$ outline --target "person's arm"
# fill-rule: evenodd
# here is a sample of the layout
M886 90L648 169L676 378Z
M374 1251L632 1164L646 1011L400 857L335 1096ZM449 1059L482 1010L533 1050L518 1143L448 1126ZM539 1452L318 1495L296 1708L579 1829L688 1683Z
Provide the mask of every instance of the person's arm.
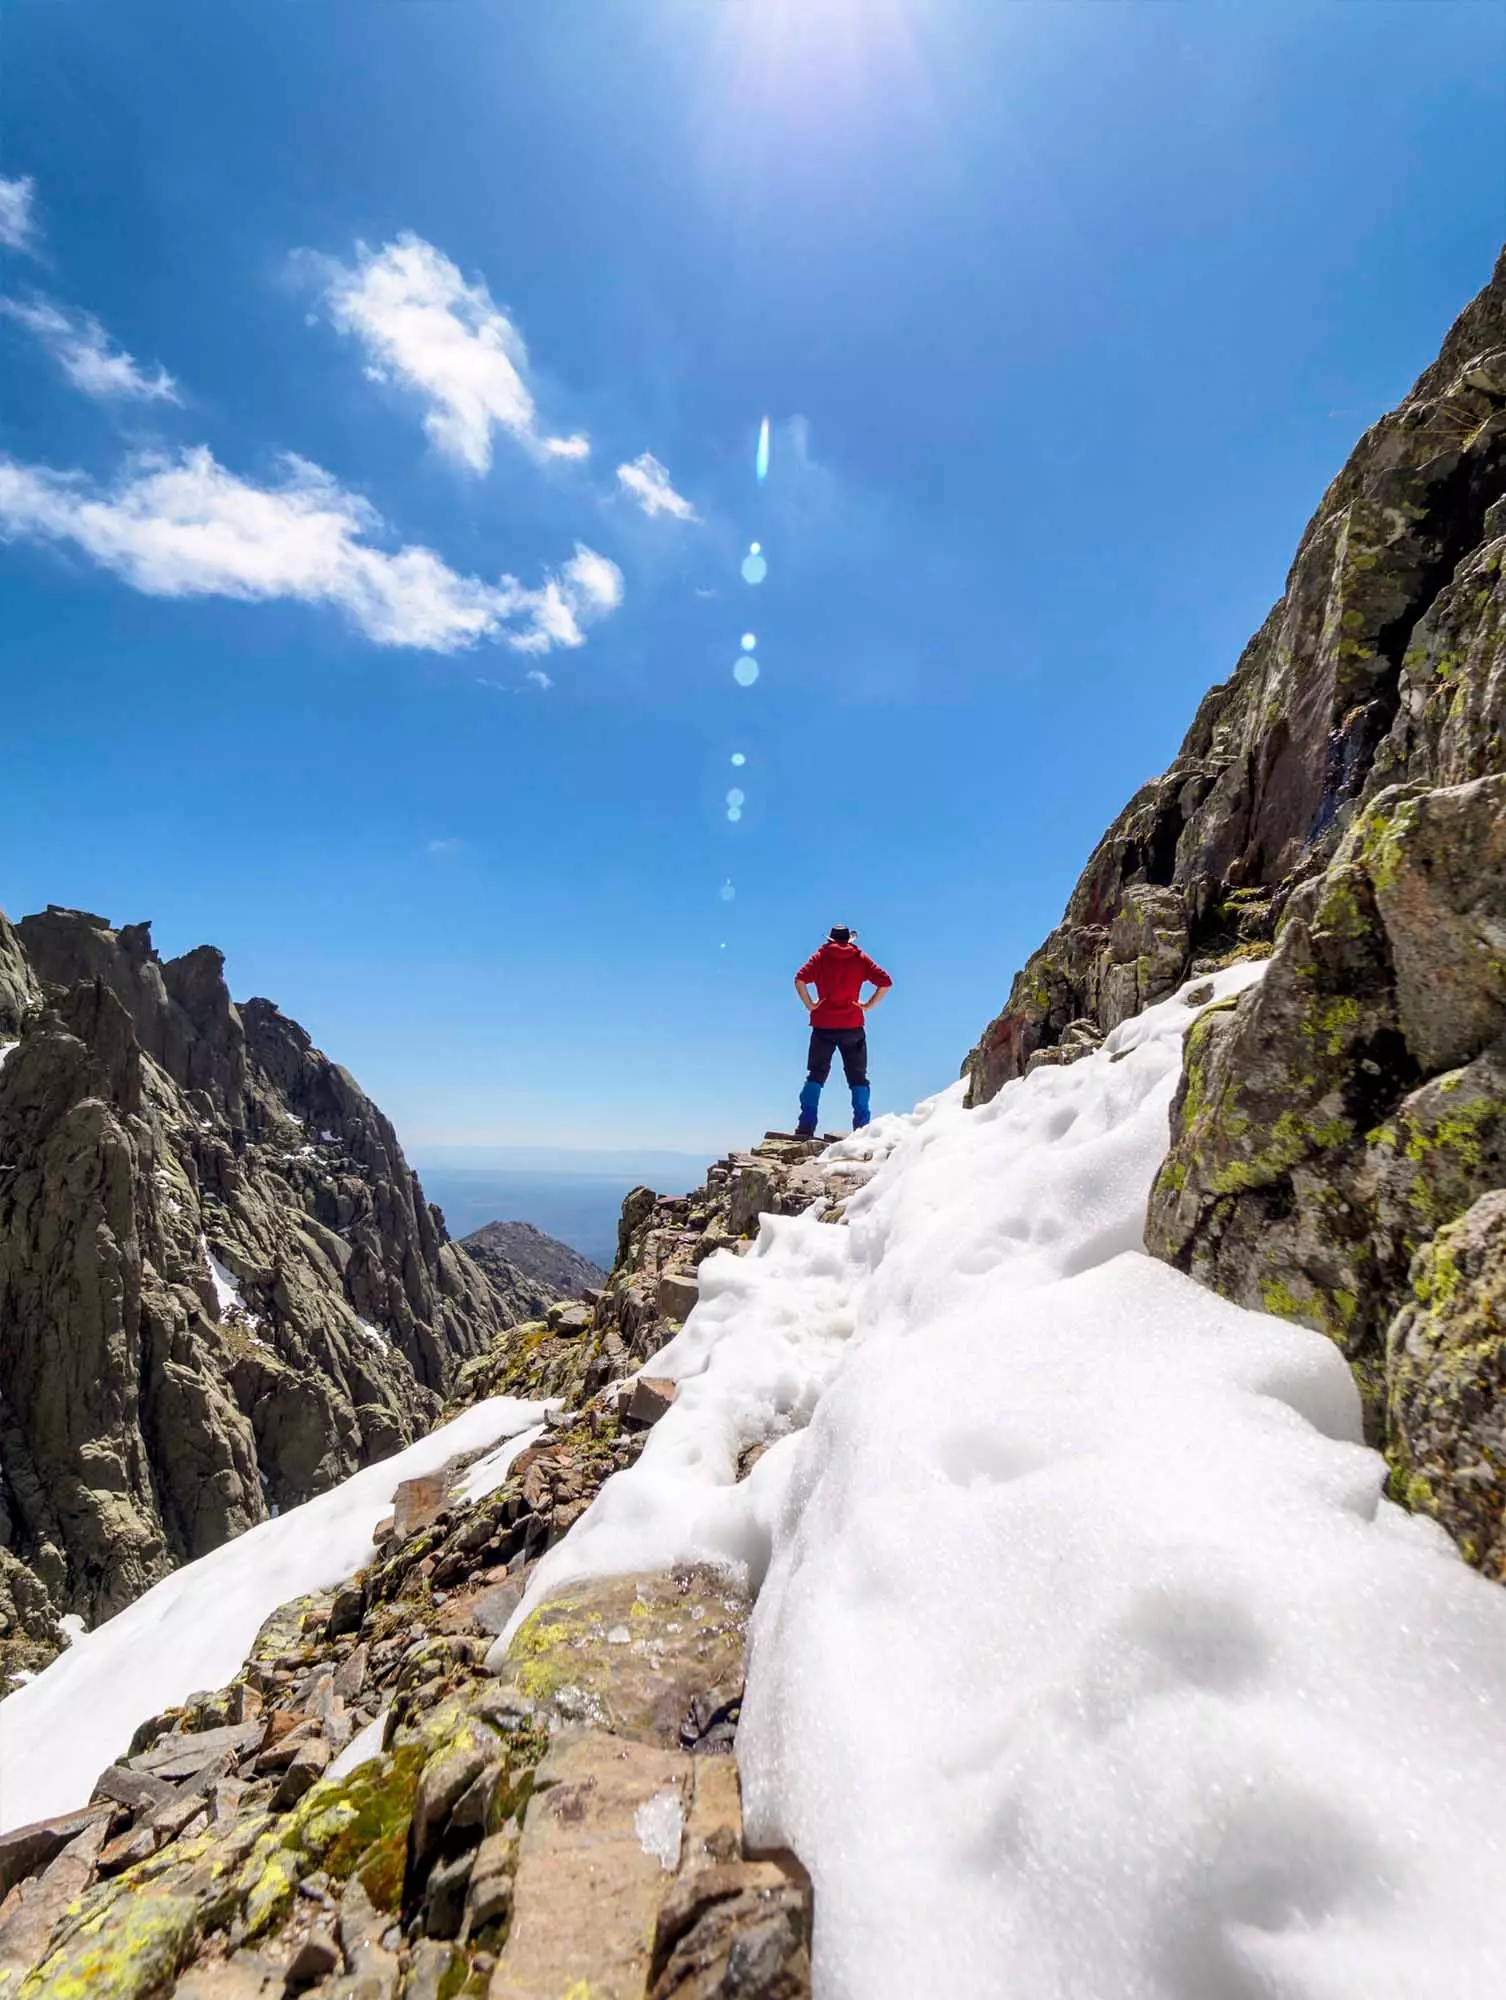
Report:
M865 1013L870 1011L878 1005L892 986L892 980L885 970L864 955L864 970L867 982L872 984L876 990L868 1001L860 1003Z
M797 975L794 983L795 989L807 1011L811 1012L819 1002L803 977Z

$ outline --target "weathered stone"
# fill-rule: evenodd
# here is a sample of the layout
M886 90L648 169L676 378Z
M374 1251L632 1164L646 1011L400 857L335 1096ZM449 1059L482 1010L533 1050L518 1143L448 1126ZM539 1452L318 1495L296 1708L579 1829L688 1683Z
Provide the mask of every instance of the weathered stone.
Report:
M403 2000L451 2000L460 1990L469 1970L468 1962L448 1944L433 1938L424 1938L413 1946L403 1987Z
M221 1753L228 1753L234 1759L244 1755L262 1740L263 1728L259 1721L201 1731L183 1736L172 1735L159 1740L152 1748L130 1759L131 1772L145 1773L167 1781L176 1781L197 1776Z
M740 2000L807 2000L811 1990L810 1944L811 1904L808 1880L770 1861L746 1861L715 1866L685 1876L670 1889L659 1912L650 1969L649 2000L718 2000L734 1992Z
M282 1969L258 1954L239 1951L227 1960L210 1961L194 1965L180 1977L172 1992L172 2000L281 2000L286 1985Z
M178 1790L164 1778L158 1778L145 1770L128 1770L124 1764L111 1764L94 1781L94 1797L114 1800L118 1806L132 1806L136 1811L145 1806L161 1806L178 1795Z
M341 1954L334 1940L320 1931L315 1931L300 1943L286 1968L285 1984L294 1991L316 1983L335 1970L341 1964Z
M395 1531L398 1540L406 1540L432 1524L448 1503L445 1476L440 1472L404 1481L398 1486L393 1496Z
M108 1825L111 1815L108 1807L93 1806L77 1812L27 1824L0 1835L0 1901L19 1882L41 1870L83 1833L98 1824Z
M480 1593L469 1605L469 1616L476 1629L485 1634L495 1637L503 1631L522 1598L522 1588L513 1584L495 1586Z
M490 2000L556 2000L572 1990L591 1993L592 2000L643 2000L657 1912L678 1857L689 1758L590 1730L562 1734L539 1769L537 1786L525 1817L515 1879L513 1920L490 1987Z
M639 1376L634 1381L623 1411L624 1418L629 1423L647 1428L652 1426L674 1404L679 1385L674 1381L660 1378Z
M693 1310L699 1299L699 1284L693 1274L673 1272L665 1275L659 1280L657 1302L660 1313L671 1320L683 1322Z
M462 1935L469 1940L504 1922L510 1917L513 1906L513 1880L517 1864L518 1836L510 1831L503 1831L485 1837L476 1849L469 1879Z
M666 1575L655 1573L611 1578L573 1586L535 1611L515 1633L505 1653L488 1659L504 1686L514 1688L556 1723L589 1723L633 1739L675 1748L681 1744L684 1720L698 1698L710 1696L721 1706L740 1695L749 1600L743 1590L718 1570L694 1566Z
M106 1835L109 1821L101 1816L86 1823L63 1848L52 1857L43 1871L22 1882L0 1911L0 1995L11 1995L27 1972L44 1958L51 1938L71 1906L81 1897L93 1878Z
M1304 1321L1337 1339L1355 1367L1376 1439L1385 1436L1385 1329L1406 1294L1409 1260L1433 1233L1500 1181L1506 1158L1506 1051L1491 1044L1506 1031L1506 788L1505 775L1442 792L1384 790L1354 820L1328 868L1291 897L1265 978L1233 1007L1210 1010L1189 1034L1170 1147L1150 1201L1146 1240L1152 1249L1241 1303ZM1433 1074L1445 1059L1466 1067Z
M592 1309L579 1302L559 1301L550 1306L547 1313L546 1324L551 1332L562 1338L575 1338L590 1331L593 1319Z
M1392 1457L1401 1497L1448 1528L1469 1560L1498 1581L1506 1581L1506 1190L1484 1196L1422 1251L1412 1269L1412 1297L1395 1318L1388 1337L1388 1413Z
M333 1753L327 1739L317 1735L300 1742L293 1756L286 1766L274 1797L274 1806L279 1810L286 1810L304 1796L323 1775L331 1762Z

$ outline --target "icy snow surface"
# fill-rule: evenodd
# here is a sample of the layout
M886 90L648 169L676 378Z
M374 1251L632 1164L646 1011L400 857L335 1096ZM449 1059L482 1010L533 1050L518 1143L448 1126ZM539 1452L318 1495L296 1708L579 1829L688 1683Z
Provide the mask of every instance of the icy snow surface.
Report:
M232 1273L211 1251L206 1240L201 1239L203 1251L216 1296L217 1306L222 1320L229 1320L233 1315L242 1322L253 1327L260 1324L260 1319L249 1311L239 1286Z
M1222 1301L1141 1251L1145 1198L1164 1149L1183 1032L1199 1011L1177 995L1117 1029L1097 1055L1011 1083L988 1107L964 1111L960 1086L834 1150L883 1162L838 1229L809 1217L766 1220L753 1254L700 1265L701 1304L644 1372L681 1383L634 1469L616 1476L540 1568L516 1619L575 1578L700 1559L742 1564L759 1594L738 1750L751 1837L794 1847L815 1876L817 2000L910 2000L937 1993L1048 2000L1498 2000L1506 1970L1506 1596L1460 1564L1441 1532L1383 1500L1384 1463L1364 1446L1348 1368L1323 1337ZM779 1429L790 1431L735 1485L739 1448ZM1212 982L1223 999L1259 973L1241 966Z
M372 1531L386 1514L398 1483L437 1469L456 1454L485 1449L538 1424L546 1406L504 1396L484 1401L414 1445L171 1574L116 1617L81 1637L40 1675L0 1703L0 1832L85 1803L100 1772L124 1751L138 1723L199 1691L219 1688L237 1672L266 1616L292 1598L342 1582L373 1556Z
M499 1489L506 1481L516 1458L544 1435L545 1425L541 1421L518 1434L508 1438L493 1451L475 1462L462 1477L457 1490L460 1498L465 1504L471 1504ZM537 1407L553 1410L563 1407L558 1398Z

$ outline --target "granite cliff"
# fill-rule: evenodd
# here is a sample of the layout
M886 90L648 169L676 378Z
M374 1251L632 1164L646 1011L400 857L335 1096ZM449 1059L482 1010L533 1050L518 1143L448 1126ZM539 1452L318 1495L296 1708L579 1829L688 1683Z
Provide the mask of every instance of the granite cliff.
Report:
M1263 982L1201 1022L1190 1038L1169 1153L1150 1204L1149 1246L1227 1297L1326 1331L1350 1358L1398 1495L1442 1521L1477 1565L1506 1579L1506 1375L1503 1371L1506 1141L1506 256L1406 399L1363 436L1305 532L1283 594L1227 679L1207 695L1171 768L1136 794L1097 846L1057 928L1030 959L964 1068L975 1103L1038 1064L1072 1061L1116 1024L1192 975L1245 955L1271 957Z
M499 1269L500 1291L447 1236L379 1109L267 999L232 1003L219 952L206 946L162 962L143 923L115 930L97 916L55 907L13 925L0 916L0 1649L7 1669L35 1667L60 1644L59 1614L98 1624L172 1568L400 1447L429 1429L458 1367L516 1318L520 1280Z

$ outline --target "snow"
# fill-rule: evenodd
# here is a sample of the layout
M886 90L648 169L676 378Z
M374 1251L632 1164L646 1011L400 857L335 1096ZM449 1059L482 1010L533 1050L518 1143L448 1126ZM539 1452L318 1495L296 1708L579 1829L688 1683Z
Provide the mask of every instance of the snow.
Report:
M468 1505L499 1489L506 1481L516 1458L543 1436L546 1428L542 1421L519 1434L507 1439L493 1451L473 1464L461 1479L457 1489L459 1497ZM540 1407L550 1410L562 1408L561 1402L556 1399Z
M435 1471L454 1455L484 1450L539 1425L545 1405L502 1397L481 1402L426 1438L173 1573L110 1621L81 1636L37 1678L0 1703L0 1831L75 1808L88 1798L100 1770L123 1753L138 1723L199 1691L222 1686L236 1674L267 1615L294 1597L341 1583L373 1557L372 1535L401 1481Z
M708 1258L686 1327L642 1371L681 1385L635 1467L612 1478L572 1532L546 1556L493 1661L532 1606L578 1578L703 1559L733 1564L759 1592L738 1748L750 1837L797 1850L816 1880L816 2000L909 2000L918 1993L985 1993L1009 2000L1405 2000L1498 1998L1506 1965L1506 1860L1498 1802L1506 1793L1506 1596L1461 1564L1442 1532L1383 1499L1385 1464L1362 1444L1357 1396L1341 1355L1321 1336L1220 1300L1141 1249L1145 1198L1163 1152L1183 1033L1199 1010L1182 994L1121 1025L1094 1056L1020 1080L971 1113L958 1086L832 1150L878 1166L837 1229L809 1216L766 1220L752 1254ZM741 1446L782 1431L745 1481L733 1483ZM1221 999L1260 974L1246 965L1212 980Z
M634 1817L634 1830L643 1851L658 1862L662 1870L672 1872L678 1867L684 1826L684 1809L679 1789L665 1789L656 1793L637 1808Z
M201 1245L216 1296L217 1308L222 1321L235 1320L252 1328L260 1325L260 1318L249 1311L237 1282L231 1272L211 1251L206 1239L201 1239Z
M381 1753L387 1717L390 1711L390 1705L358 1732L332 1762L326 1775L332 1779L340 1778Z
M2 1067L15 1048L19 1045L18 1041L13 1040L8 1042L0 1041L0 1067Z

